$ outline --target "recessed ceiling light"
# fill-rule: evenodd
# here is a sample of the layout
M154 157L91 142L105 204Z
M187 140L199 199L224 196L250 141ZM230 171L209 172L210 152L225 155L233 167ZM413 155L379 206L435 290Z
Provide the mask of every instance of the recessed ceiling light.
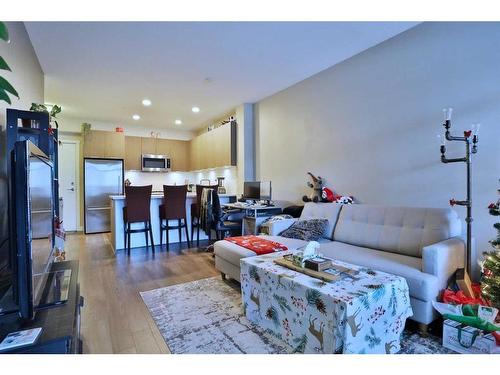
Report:
M139 116L141 115L135 114L132 116L133 119L137 121L138 119L139 121L141 117Z
M179 119L177 119L174 121L175 125L181 125L182 123L183 122Z
M201 112L200 111L200 108L195 106L193 107L192 108L192 112L197 113Z
M143 99L142 102L143 105L146 106L151 106L152 103L151 100L147 99Z

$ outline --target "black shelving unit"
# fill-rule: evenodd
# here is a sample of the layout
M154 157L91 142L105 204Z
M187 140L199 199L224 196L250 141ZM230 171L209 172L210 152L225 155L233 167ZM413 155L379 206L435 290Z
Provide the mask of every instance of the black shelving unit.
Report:
M56 216L60 217L59 210L59 194L58 171L58 130L50 128L50 115L46 112L37 112L13 109L6 109L7 115L6 144L7 162L10 166L10 156L14 147L15 142L25 140L29 140L44 152L52 160L54 167L54 179L53 190L55 212Z

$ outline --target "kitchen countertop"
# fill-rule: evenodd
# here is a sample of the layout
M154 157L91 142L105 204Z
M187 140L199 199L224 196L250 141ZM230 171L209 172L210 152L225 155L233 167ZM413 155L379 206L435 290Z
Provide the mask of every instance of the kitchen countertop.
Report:
M109 196L111 200L123 200L125 199L125 195L111 195ZM159 199L164 197L162 193L154 193L151 195L151 199ZM196 193L192 192L191 193L187 193L187 198L190 199L196 198ZM219 194L219 197L236 197L236 194Z

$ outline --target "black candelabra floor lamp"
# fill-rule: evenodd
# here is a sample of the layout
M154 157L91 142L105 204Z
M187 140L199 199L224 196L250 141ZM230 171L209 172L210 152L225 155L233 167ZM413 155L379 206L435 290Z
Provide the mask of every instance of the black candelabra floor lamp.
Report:
M441 144L440 148L441 156L441 162L446 163L464 162L466 164L467 176L467 196L466 200L460 200L450 199L450 205L452 206L457 205L466 206L467 212L466 218L465 220L467 225L466 242L466 269L468 274L471 275L472 229L472 212L471 183L472 177L471 173L472 165L471 155L477 153L478 135L480 124L473 124L472 130L463 131L463 136L453 136L450 134L451 122L452 108L443 109L444 117L444 121L443 125L445 129L444 135L440 135L441 139ZM446 158L446 141L455 141L464 142L465 146L465 156L460 158Z

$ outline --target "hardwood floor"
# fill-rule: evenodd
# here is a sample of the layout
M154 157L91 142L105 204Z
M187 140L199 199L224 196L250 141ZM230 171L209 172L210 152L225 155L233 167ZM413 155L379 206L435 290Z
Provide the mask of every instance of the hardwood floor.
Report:
M85 300L85 306L82 311L82 334L84 345L84 353L169 353L169 350L141 298L139 292L219 275L214 266L212 255L196 248L185 249L185 244L180 251L178 245L171 245L169 252L156 246L156 255L144 248L132 249L130 258L122 250L115 255L112 250L108 234L85 235L81 234L72 234L67 236L66 249L68 259L79 259L79 278L81 293Z

